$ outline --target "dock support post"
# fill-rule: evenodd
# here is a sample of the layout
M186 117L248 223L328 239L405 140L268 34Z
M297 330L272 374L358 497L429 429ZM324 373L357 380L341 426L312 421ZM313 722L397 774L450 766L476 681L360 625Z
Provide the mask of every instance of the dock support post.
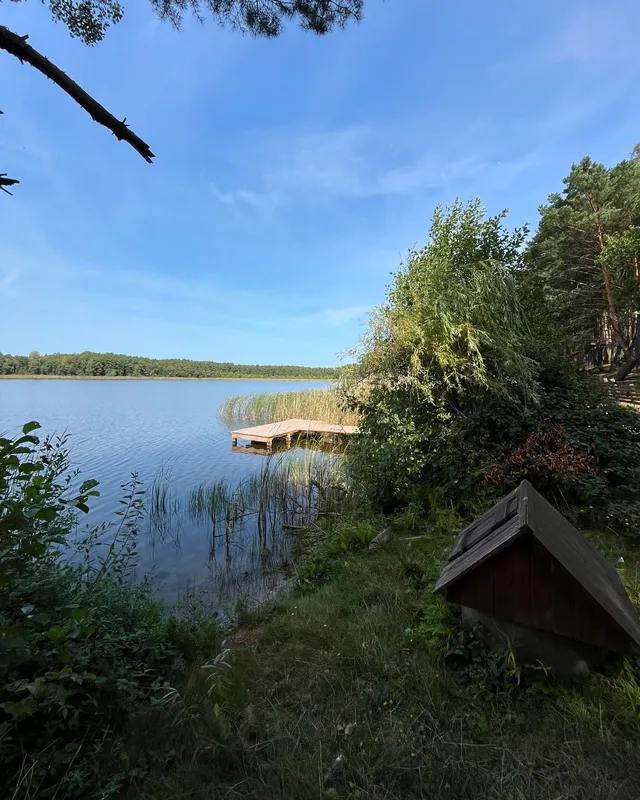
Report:
M290 448L291 447L292 439L292 434L290 433L289 432L286 436L286 442L287 448Z
M231 441L232 445L233 446L237 446L237 439L236 437L232 437Z

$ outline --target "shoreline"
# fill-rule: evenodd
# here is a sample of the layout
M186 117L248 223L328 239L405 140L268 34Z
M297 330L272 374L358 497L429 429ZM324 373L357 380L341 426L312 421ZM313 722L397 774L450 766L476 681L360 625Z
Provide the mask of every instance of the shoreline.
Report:
M0 376L0 380L120 380L162 380L169 381L173 380L198 381L276 381L299 382L318 382L333 383L335 379L318 377L314 378L298 378L275 376L271 377L207 377L157 376L96 376L48 375L4 374Z

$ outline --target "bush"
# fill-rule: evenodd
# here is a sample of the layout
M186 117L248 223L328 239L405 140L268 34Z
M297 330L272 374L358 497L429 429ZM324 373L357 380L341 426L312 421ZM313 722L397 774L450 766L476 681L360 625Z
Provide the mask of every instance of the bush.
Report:
M560 509L592 524L608 524L630 530L640 519L640 417L610 402L596 386L588 385L558 351L538 306L518 283L524 231L508 232L501 216L486 219L479 202L435 212L428 246L409 253L407 264L396 276L386 302L375 315L350 387L351 403L362 419L349 456L354 482L365 487L370 500L388 511L413 501L431 507L435 502L464 514L477 513L526 477Z
M125 495L118 525L95 528L79 539L75 555L68 535L77 529L78 513L86 510L89 498L97 494L95 481L85 481L76 492L77 474L67 475L68 457L65 439L39 441L32 433L39 425L29 422L17 439L0 439L0 759L3 765L0 781L3 797L107 797L125 776L114 782L100 771L115 736L124 726L130 712L162 688L171 674L178 655L194 656L204 643L185 624L166 619L159 604L153 602L149 585L128 581L135 559L136 526L142 513L141 492L134 475Z

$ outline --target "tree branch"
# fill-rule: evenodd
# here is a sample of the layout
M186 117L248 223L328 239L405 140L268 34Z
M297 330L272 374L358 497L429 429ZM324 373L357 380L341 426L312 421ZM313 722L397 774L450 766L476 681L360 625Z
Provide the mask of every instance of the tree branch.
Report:
M6 173L0 173L0 190L10 195L13 194L4 187L8 186L12 186L19 183L19 180L6 177Z
M13 55L23 63L27 63L53 81L91 115L93 120L109 129L119 140L123 140L130 144L147 162L151 163L154 156L147 144L129 129L125 119L121 121L117 119L78 85L65 73L43 55L27 44L27 36L19 36L4 26L0 26L0 48Z

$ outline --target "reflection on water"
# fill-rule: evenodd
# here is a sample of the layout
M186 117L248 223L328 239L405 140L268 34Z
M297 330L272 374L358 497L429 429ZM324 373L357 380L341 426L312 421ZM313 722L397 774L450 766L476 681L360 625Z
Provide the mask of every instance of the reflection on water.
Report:
M139 542L139 572L152 575L154 593L172 603L189 587L206 587L214 607L237 599L258 599L282 585L280 566L291 558L291 537L279 528L280 521L303 519L318 498L303 481L293 490L280 488L280 501L266 504L257 487L266 480L262 472L274 473L280 455L255 459L231 451L230 427L216 417L216 410L227 397L240 393L279 392L327 386L324 382L266 381L140 381L26 380L0 381L0 433L15 433L24 422L34 419L42 423L42 434L69 432L73 466L80 469L83 477L100 480L100 493L85 523L95 526L114 518L125 481L136 471L146 488L145 503L149 512ZM304 450L296 448L282 458L298 461ZM223 506L210 500L221 494L221 481L225 485Z
M261 461L260 470L234 486L224 479L198 485L185 497L177 497L171 490L170 477L163 474L153 483L148 499L147 533L153 545L169 540L180 549L180 533L183 528L199 528L209 545L206 574L198 584L211 609L223 611L239 601L250 607L285 589L291 576L286 573L292 554L293 539L287 531L312 525L322 514L332 513L344 504L346 488L341 455L317 449L305 451L298 450L270 456ZM162 583L166 597L170 574L155 573L155 580Z

